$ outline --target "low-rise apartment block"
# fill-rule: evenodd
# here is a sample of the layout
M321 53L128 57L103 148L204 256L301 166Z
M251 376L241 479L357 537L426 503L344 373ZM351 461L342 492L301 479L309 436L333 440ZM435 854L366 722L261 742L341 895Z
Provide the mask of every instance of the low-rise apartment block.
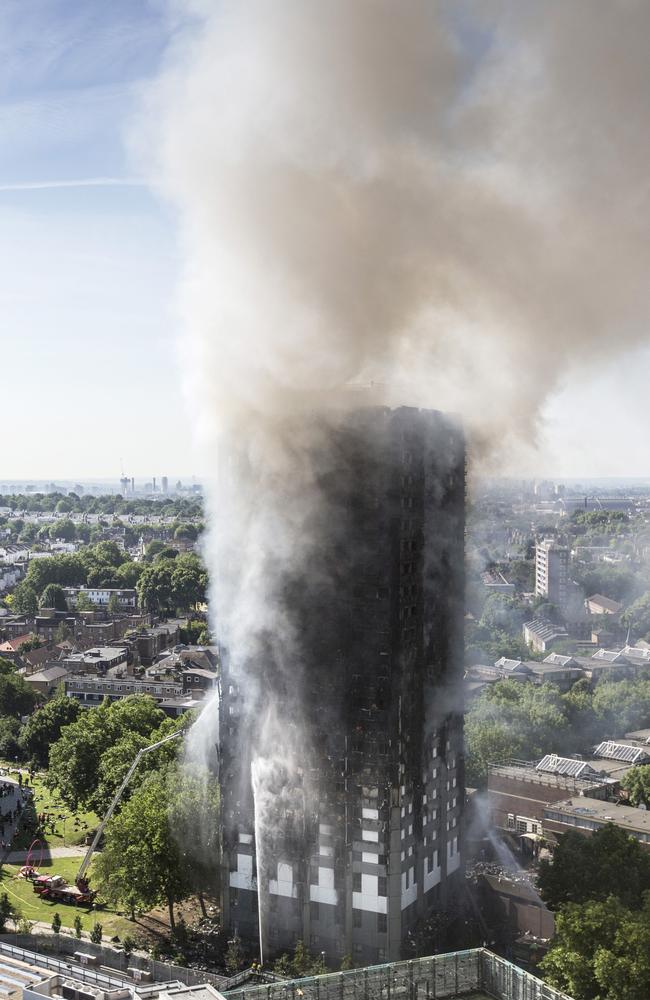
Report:
M183 694L183 686L181 682L171 681L156 681L148 679L101 677L93 677L83 675L68 677L65 682L66 696L74 698L87 707L99 704L107 697L111 701L116 701L132 695L149 695L159 702L167 699L180 698Z
M543 831L544 811L548 805L568 796L590 795L595 798L604 798L611 793L611 780L595 771L593 766L584 761L552 755L548 755L537 763L514 760L504 764L491 764L488 771L488 800L493 826L516 837L528 836L541 837Z
M547 806L544 810L544 832L554 838L572 829L590 837L594 832L611 823L626 831L632 837L637 840L644 846L650 846L650 813L646 810L590 797L575 796Z
M137 607L137 597L135 589L98 588L86 587L63 587L69 608L75 608L79 593L83 592L92 604L101 607L107 607L112 597L116 598L119 609L127 612Z

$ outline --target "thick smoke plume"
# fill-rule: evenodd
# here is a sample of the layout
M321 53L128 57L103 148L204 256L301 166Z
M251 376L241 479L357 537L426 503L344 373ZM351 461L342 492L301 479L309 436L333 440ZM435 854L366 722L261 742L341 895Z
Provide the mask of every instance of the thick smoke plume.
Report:
M152 113L163 125L159 173L180 214L186 264L183 300L190 394L204 442L235 424L239 435L261 428L263 448L272 448L281 418L317 404L351 382L387 384L386 399L461 410L475 439L487 441L532 431L541 404L563 375L645 339L648 308L645 279L649 261L646 165L650 136L645 103L650 78L648 5L626 0L595 6L587 2L438 3L433 0L226 0L185 5L196 19L183 37Z
M209 555L217 630L235 669L259 692L248 665L270 650L291 676L294 637L278 596L287 570L307 563L319 536L319 510L311 457L319 423L310 417L366 400L349 386L373 384L372 400L460 410L476 453L493 452L517 436L534 437L540 406L562 378L644 342L649 314L650 217L647 192L650 5L632 0L465 3L418 0L208 0L180 7L188 19L148 109L159 127L156 172L179 214L185 265L181 300L188 390L208 473L212 473ZM267 741L282 745L282 727L263 726Z

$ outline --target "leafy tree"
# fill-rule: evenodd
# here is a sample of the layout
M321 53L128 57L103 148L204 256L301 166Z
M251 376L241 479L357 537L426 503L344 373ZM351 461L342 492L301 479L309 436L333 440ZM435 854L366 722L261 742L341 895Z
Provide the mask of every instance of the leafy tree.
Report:
M322 975L328 971L322 956L314 957L305 946L303 941L299 939L296 943L292 959L286 954L281 956L274 964L274 971L279 974L299 978L310 976Z
M163 551L166 547L165 543L157 539L153 539L146 547L146 560L151 561Z
M116 572L115 568L106 564L98 564L89 570L87 577L88 586L94 588L116 588L120 585L116 576Z
M554 986L566 992L576 1000L645 1000L650 994L650 915L647 904L641 912L633 912L625 908L617 898L611 896L605 900L591 901L581 904L570 904L563 908L556 921L556 932L551 949L540 965L545 977Z
M179 555L179 551L171 546L168 546L163 549L156 555L155 559L176 559Z
M131 561L122 563L115 571L116 578L118 582L119 587L132 589L136 587L137 582L142 572L143 568L142 564Z
M190 645L198 644L199 637L205 630L205 623L201 620L188 620L185 626L180 627L180 641L185 644Z
M38 612L38 598L37 593L34 587L25 580L18 584L13 593L12 608L16 613L29 617L33 617Z
M136 940L132 935L126 934L122 941L122 947L124 952L127 957L131 955L134 950L136 946Z
M204 917L208 917L203 894L218 889L215 880L215 860L219 852L219 816L220 800L218 783L208 769L185 765L182 774L182 785L170 809L170 819L175 837L188 861L192 891L197 897Z
M133 528L128 525L124 525L124 529L123 542L125 549L131 548L135 546L138 540L138 536L136 532Z
M642 637L647 637L650 632L650 591L649 590L630 605L622 615L621 620L625 627L629 628L635 638Z
M67 611L68 607L65 593L62 587L57 584L51 583L46 586L43 591L40 598L39 605L42 608L53 608L59 611Z
M510 633L518 633L523 623L526 619L526 611L522 609L514 598L499 593L489 594L484 605L480 625L491 630L503 630Z
M24 653L41 648L43 642L37 634L32 632L17 648L18 652Z
M629 793L631 804L635 806L643 805L647 808L650 804L650 764L633 766L625 775L620 785Z
M582 588L587 596L598 593L618 601L625 601L633 597L638 590L637 580L633 572L627 569L599 564L595 567L588 565L583 569L576 567L575 578Z
M97 776L103 754L110 748L115 747L124 736L130 732L147 738L148 743L154 742L152 735L167 718L149 696L135 695L110 704L106 700L98 707L84 711L77 720L62 727L60 739L51 746L49 757L48 785L58 789L65 802L74 809L78 806L93 807L97 793Z
M497 720L485 721L469 712L465 726L466 768L466 779L469 787L482 787L486 784L489 763L502 763L512 758L523 758L525 754L523 734L519 734L508 725Z
M582 903L592 900L605 900L611 895L616 895L624 905L637 909L641 906L644 894L650 889L650 856L640 844L625 831L609 823L588 838L573 830L561 836L552 861L543 860L540 864L538 886L543 899L553 911L568 903Z
M179 556L176 560L172 574L171 581L174 602L177 606L185 609L196 607L196 605L205 601L208 579L206 570L198 557L190 552Z
M56 911L53 916L51 927L54 934L59 934L62 926L62 921L59 913Z
M0 678L0 716L15 716L20 717L31 712L38 700L38 696L20 674L2 674Z
M175 928L174 906L191 894L191 873L188 861L173 834L169 819L170 808L179 788L179 777L174 770L151 773L134 792L117 816L113 817L107 826L105 848L94 864L106 899L127 903L132 908L148 909L166 902L171 928Z
M109 615L113 615L117 614L120 610L120 605L119 600L116 594L111 594L107 606L107 610Z
M546 600L540 600L535 607L535 616L541 619L547 620L556 624L562 624L564 618L556 605Z
M78 586L86 583L87 572L83 562L78 554L65 554L43 559L32 560L29 565L25 581L39 596L49 583L55 583L65 586Z
M97 945L101 945L103 934L103 925L99 922L95 922L90 932L90 938L91 942Z
M11 716L0 717L0 758L7 760L12 760L16 758L22 759L24 755L23 747L20 741L21 727L19 719Z
M8 894L4 891L0 896L0 933L5 933L7 923L10 919L15 923L20 916L19 912L9 899Z
M65 622L61 622L54 634L54 639L55 643L59 644L72 637L72 631Z
M175 560L159 560L145 567L138 581L137 586L138 601L141 608L163 614L171 613L175 610L174 605L174 591L172 581L172 577L175 567Z
M56 505L56 511L59 513L68 513L74 510L73 503L70 499L60 499Z
M501 761L511 756L534 759L553 749L562 740L564 746L571 737L566 706L558 689L548 684L540 686L508 680L490 685L474 703L465 718L466 762L468 781L480 785L485 783L488 763Z
M224 964L226 970L230 976L234 975L244 967L246 959L245 953L240 938L236 936L229 940L225 955Z
M23 728L20 739L21 746L26 754L30 757L36 757L40 766L47 767L49 750L60 738L63 728L74 722L79 717L81 710L79 703L74 699L58 694L32 714Z
M77 532L74 522L69 519L64 519L54 523L49 529L49 535L52 540L62 540L68 542L73 541L76 537Z
M24 545L32 545L35 541L37 534L37 529L35 524L26 524L18 536L18 542Z
M74 919L73 925L75 933L75 937L79 940L82 936L82 920L79 914L77 914Z
M94 606L86 591L80 590L76 596L75 610L80 613L84 612L93 611Z
M170 734L178 728L177 720L165 719L157 729L145 734L131 731L126 731L117 742L107 748L100 757L97 776L97 786L92 796L92 805L100 816L104 813L139 751ZM130 786L125 792L125 796L132 794L135 787L142 782L149 773L173 762L177 757L178 745L172 741L157 750L147 754L142 758L130 782Z
M77 536L78 540L86 543L90 543L91 531L91 527L87 524L77 524L76 527Z
M614 736L620 733L635 730L647 726L650 721L650 680L639 679L634 681L625 680L614 682L603 682L596 687L593 698L593 708L602 725L602 730L608 735Z
M182 524L177 526L174 532L174 539L181 541L196 541L198 534L196 527L191 524Z

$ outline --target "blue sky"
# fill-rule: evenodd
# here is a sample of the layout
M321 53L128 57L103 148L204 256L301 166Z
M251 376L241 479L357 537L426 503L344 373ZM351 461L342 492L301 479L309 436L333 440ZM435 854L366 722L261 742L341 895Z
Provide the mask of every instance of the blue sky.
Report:
M150 193L129 156L125 140L141 88L156 72L171 31L163 4L135 0L6 0L0 6L0 287L5 433L1 464L3 477L119 475L120 458L129 474L188 474L194 471L177 358L178 331L173 309L173 289L178 267L174 227L164 208Z
M0 478L70 478L119 476L121 458L129 476L202 474L192 447L178 361L180 332L174 309L174 289L180 267L173 220L147 187L128 153L126 139L142 88L156 74L173 29L164 0L3 0L0 9L0 353L4 426L0 465ZM514 470L549 475L650 475L650 465L639 466L638 427L644 425L648 354L640 353L595 376L586 366L583 379L560 392L547 406L541 451ZM607 415L594 435L594 419Z

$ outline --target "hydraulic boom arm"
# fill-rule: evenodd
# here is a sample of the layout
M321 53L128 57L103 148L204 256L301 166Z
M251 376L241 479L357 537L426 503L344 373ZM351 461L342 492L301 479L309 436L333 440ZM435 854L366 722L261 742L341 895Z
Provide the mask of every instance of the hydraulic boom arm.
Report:
M184 731L180 730L140 750L136 756L111 802L107 811L100 824L85 856L77 875L77 882L84 878L94 852L100 840L106 825L111 817L139 763L143 756L167 743L184 735Z

